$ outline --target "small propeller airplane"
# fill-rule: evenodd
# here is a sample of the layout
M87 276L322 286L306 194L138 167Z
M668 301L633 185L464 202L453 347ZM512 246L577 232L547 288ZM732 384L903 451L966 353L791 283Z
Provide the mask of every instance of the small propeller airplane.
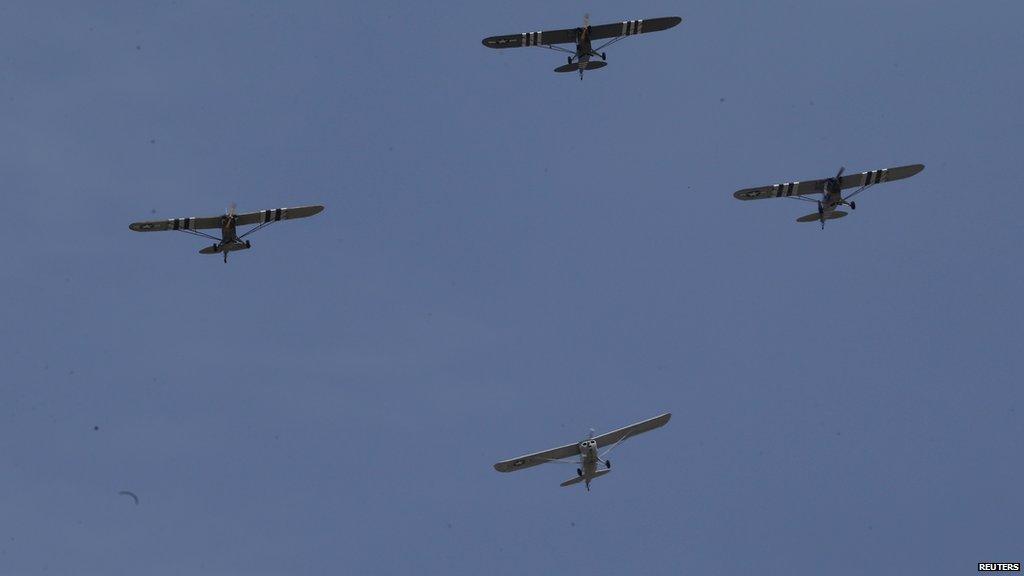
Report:
M568 53L568 63L555 69L559 73L578 71L581 81L585 70L593 70L606 66L606 55L602 50L628 36L664 30L674 27L683 20L679 17L664 17L642 20L633 20L594 26L589 25L589 14L584 16L583 26L575 28L534 32L488 37L481 42L489 48L506 48L535 46ZM592 48L592 40L611 39L597 48ZM575 50L569 50L557 44L575 44ZM599 62L590 58L600 58Z
M223 253L224 262L227 262L229 252L250 249L252 244L245 237L275 222L292 219L309 217L319 213L325 208L319 205L272 209L240 214L236 214L233 203L228 212L222 216L180 218L132 223L129 227L132 231L142 232L165 231L179 231L214 240L215 243L200 250L200 254L210 254ZM221 238L199 230L201 229L221 229ZM239 236L237 226L257 225Z
M511 472L550 462L578 464L577 476L560 484L564 487L584 482L588 492L592 480L611 472L611 462L606 456L617 446L630 437L664 426L671 417L671 413L666 413L595 437L591 428L588 439L549 450L521 456L494 464L494 468L500 472ZM572 457L579 457L573 462L564 460ZM598 451L605 447L610 447L602 453ZM603 469L599 468L601 464L605 465Z
M797 199L817 204L817 212L797 218L797 222L810 222L819 221L823 230L826 220L836 219L846 216L847 212L836 209L841 206L849 206L851 210L856 210L856 203L851 200L862 192L880 183L908 178L924 170L922 163L891 168L874 170L843 176L844 168L840 169L834 177L807 181L790 182L740 190L734 193L734 197L740 200L750 200L780 197ZM809 194L823 194L821 199L808 198ZM851 188L857 189L844 197L842 191Z

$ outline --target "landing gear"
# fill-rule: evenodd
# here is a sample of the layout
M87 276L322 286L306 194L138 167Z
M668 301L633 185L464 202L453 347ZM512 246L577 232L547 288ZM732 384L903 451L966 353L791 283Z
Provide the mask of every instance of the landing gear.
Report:
M223 256L223 261L226 265L228 257L228 252L226 251L224 251Z
M251 248L251 242L248 240L246 240L245 243L246 249Z
M578 468L577 471L578 476L581 477L583 476L583 474L582 470Z
M856 203L854 202L850 202L850 207L852 210L856 210Z
M573 57L572 56L568 56L570 57L567 57L568 64L571 65L573 61Z
M602 60L605 61L606 61L606 53L602 52L601 55Z
M611 464L610 460L606 460L605 463L607 469L609 469L611 468Z

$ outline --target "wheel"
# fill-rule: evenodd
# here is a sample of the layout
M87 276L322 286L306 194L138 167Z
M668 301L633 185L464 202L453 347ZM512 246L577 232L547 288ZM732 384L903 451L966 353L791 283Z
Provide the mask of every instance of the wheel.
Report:
M854 210L856 209L856 204L855 202L851 202L850 205L851 209Z
M572 65L572 60L573 60L571 56L569 57L567 57L568 64Z
M583 475L583 474L582 470L578 468L577 471L578 476L582 477Z
M611 468L611 464L610 460L606 460L605 463L607 469L609 469Z
M251 248L251 242L248 240L246 240L245 243L246 248Z
M602 52L601 55L602 60L605 61L606 61L606 53Z

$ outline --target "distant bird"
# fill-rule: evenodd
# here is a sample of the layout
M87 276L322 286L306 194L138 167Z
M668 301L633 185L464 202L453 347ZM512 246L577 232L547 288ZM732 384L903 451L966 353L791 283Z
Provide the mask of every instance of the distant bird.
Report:
M137 495L130 491L121 491L117 494L122 495L129 496L133 499L136 506L139 504L139 499Z

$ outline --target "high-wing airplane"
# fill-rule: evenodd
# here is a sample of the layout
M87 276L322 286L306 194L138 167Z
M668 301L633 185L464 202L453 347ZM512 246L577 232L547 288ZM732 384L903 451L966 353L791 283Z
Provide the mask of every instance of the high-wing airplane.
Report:
M544 451L526 455L496 463L493 467L500 472L511 472L550 462L568 463L565 459L577 457L577 476L561 483L562 487L568 486L584 482L589 492L591 481L610 472L612 463L606 457L614 448L628 438L660 427L666 424L672 416L669 412L659 416L618 429L595 437L592 429L588 439L575 443ZM609 448L603 452L599 451L607 446ZM603 464L604 468L598 468Z
M484 45L490 48L506 48L535 46L568 53L568 63L555 69L559 73L578 71L582 81L584 71L606 67L606 54L601 50L628 36L664 30L676 26L683 20L679 17L664 17L642 20L632 20L594 26L589 25L589 15L585 15L582 27L556 30L540 31L489 37L482 41ZM592 48L592 40L602 40L610 39L596 48ZM557 44L575 44L575 50L569 50ZM600 58L599 62L590 58Z
M233 204L227 214L219 216L181 218L131 223L129 229L139 232L166 231L179 231L214 240L215 243L200 250L200 254L211 254L222 253L226 264L229 252L250 249L252 244L245 237L275 222L312 216L321 212L324 207L318 205L264 210L240 214L235 214ZM203 229L220 229L221 233L220 237L199 231ZM239 236L237 226L257 225Z
M740 200L750 200L780 197L797 199L817 204L817 212L797 218L797 222L809 222L820 221L823 230L826 220L844 217L848 213L835 209L840 206L849 206L853 211L857 208L852 198L877 184L911 177L924 169L922 163L891 168L881 169L843 176L844 168L840 168L836 176L817 180L790 182L740 190L734 193L734 197ZM851 188L857 189L844 197L842 191ZM823 194L821 199L807 198L811 194Z

